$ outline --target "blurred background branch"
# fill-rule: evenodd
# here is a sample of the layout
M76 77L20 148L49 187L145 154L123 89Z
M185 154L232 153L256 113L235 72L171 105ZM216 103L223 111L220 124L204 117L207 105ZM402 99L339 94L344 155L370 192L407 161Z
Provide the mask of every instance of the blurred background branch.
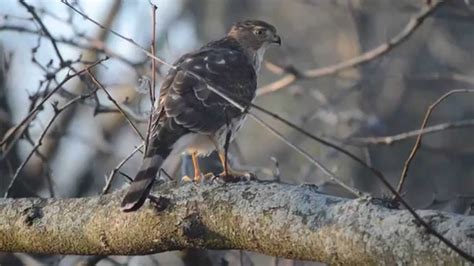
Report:
M446 1L430 1L422 8L420 12L413 16L402 30L388 41L356 57L332 66L302 71L296 69L292 66L282 68L270 63L267 63L269 69L278 74L291 73L278 80L262 87L257 91L257 95L262 95L273 92L288 86L299 79L308 79L317 78L328 75L332 75L350 68L356 67L360 65L376 59L381 56L389 52L397 46L409 38L423 22L428 17L440 6Z

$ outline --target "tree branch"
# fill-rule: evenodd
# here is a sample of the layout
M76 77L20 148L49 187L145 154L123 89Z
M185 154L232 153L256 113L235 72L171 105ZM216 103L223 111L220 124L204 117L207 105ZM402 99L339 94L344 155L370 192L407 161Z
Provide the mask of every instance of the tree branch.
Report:
M408 138L418 137L418 135L426 135L448 130L453 129L463 128L470 127L474 127L474 119L466 119L464 120L454 121L450 122L442 123L431 126L427 126L421 129L412 130L397 134L393 135L382 136L374 137L352 137L348 139L343 140L339 141L345 144L358 146L375 145L391 145L397 142L410 139Z
M119 208L123 192L97 197L73 199L0 199L0 251L51 254L88 254L101 255L120 254L124 255L145 254L189 248L226 249L241 249L259 252L275 256L325 262L331 264L392 264L396 263L431 264L462 264L463 259L434 237L413 222L411 214L404 210L391 210L367 198L351 200L330 196L318 193L316 187L311 185L292 185L256 182L229 184L178 185L172 181L157 187L155 204L147 204L137 212L123 213ZM438 231L468 253L474 254L474 217L426 210L417 212Z
M292 67L288 69L281 68L273 64L267 64L273 72L286 75L277 80L258 89L256 93L259 96L273 92L286 87L299 80L304 79L312 79L335 74L344 70L367 63L386 54L405 41L421 26L425 19L429 17L436 9L447 1L442 0L438 0L426 4L418 13L414 15L400 32L386 42L358 56L334 65L325 67L300 71Z

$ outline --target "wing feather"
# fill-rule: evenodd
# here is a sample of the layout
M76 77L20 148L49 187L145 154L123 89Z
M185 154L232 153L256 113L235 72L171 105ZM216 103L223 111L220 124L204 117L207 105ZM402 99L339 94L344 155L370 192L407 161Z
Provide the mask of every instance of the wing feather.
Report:
M248 105L255 96L256 85L256 73L246 55L241 52L224 48L214 48L212 49L205 49L192 54L185 55L178 62L175 69L171 72L172 76L164 82L163 92L160 97L160 102L163 107L167 117L174 119L176 123L192 131L207 134L211 134L224 125L227 121L241 115L240 111L221 97L209 90L208 86L212 86L243 105Z

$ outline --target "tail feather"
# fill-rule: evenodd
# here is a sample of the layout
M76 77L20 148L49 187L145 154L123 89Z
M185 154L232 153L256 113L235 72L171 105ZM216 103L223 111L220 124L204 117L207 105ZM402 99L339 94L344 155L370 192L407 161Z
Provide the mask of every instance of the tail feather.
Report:
M144 203L152 187L155 178L164 161L170 153L175 142L179 140L179 138L189 132L187 129L179 125L172 119L163 119L160 123L157 132L149 142L150 146L146 153L139 171L130 186L121 204L121 209L126 212L138 210Z
M133 181L130 186L121 204L122 211L134 211L138 209L142 206L146 199L151 189L156 175L162 164L165 159L162 155L151 151L149 156L144 158L142 164L138 173Z

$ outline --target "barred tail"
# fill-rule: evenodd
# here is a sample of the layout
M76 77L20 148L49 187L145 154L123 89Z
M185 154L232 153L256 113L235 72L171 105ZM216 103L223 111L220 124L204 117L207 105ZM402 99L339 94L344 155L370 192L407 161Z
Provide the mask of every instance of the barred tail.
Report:
M144 203L151 189L156 176L163 163L170 153L175 142L179 140L181 137L189 132L187 129L179 125L172 119L165 119L160 122L160 126L158 132L149 143L150 146L145 155L142 164L138 173L132 182L121 204L122 211L127 212L138 210Z
M126 212L138 210L142 206L146 199L152 187L153 183L158 171L166 158L167 154L161 154L154 149L151 149L145 157L136 176L130 185L126 194L121 204L121 209Z

